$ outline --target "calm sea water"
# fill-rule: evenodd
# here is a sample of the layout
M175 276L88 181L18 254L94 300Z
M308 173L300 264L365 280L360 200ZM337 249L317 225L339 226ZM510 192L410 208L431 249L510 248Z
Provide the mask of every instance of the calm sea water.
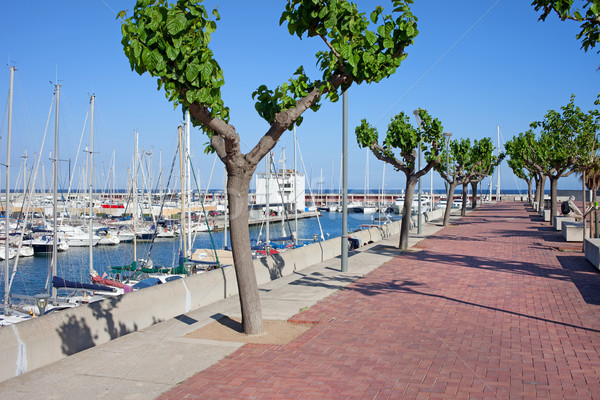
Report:
M34 256L27 258L20 258L12 288L10 293L17 294L33 295L43 292L51 266L51 257ZM313 234L319 235L317 240L321 240L321 232L325 240L336 237L341 235L341 213L324 213L318 218L298 219L298 238L302 241L312 241ZM59 253L57 266L58 276L71 280L89 282L89 248L83 247L71 247L68 251ZM169 267L177 265L180 246L180 239L157 239L150 250L150 243L137 243L137 258L147 258L149 250L149 256L153 261L155 266L164 266ZM103 272L109 272L109 266L114 266L130 264L133 260L133 243L123 243L115 246L95 246L93 249L94 267L101 276ZM362 224L377 223L378 214L348 214L348 228L350 232L356 229ZM294 229L295 223L293 219L287 223L271 223L269 231L272 238L289 235L289 228ZM196 235L193 244L193 248L212 248L210 234L203 232ZM222 249L224 241L224 232L214 232L212 236L216 249ZM260 231L262 240L265 236L265 227L254 226L250 227L250 239L257 239ZM2 260L0 270L0 299L4 298L4 287L5 265ZM11 275L15 260L9 260ZM226 242L230 244L229 237Z

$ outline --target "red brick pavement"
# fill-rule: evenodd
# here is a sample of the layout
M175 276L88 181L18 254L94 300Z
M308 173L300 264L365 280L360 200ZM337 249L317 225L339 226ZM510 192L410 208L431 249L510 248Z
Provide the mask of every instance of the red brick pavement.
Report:
M522 203L500 203L482 207L418 244L419 251L405 252L363 278L295 317L301 320L319 321L317 325L288 345L246 345L225 359L162 395L162 399L511 399L577 399L600 398L600 275L580 252L557 251L566 244L560 235Z

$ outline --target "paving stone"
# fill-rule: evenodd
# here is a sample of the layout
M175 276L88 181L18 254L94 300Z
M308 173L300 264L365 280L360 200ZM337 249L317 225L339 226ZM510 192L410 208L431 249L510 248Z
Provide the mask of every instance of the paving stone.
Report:
M558 251L563 240L556 231L524 203L508 202L482 206L453 224L418 243L419 251L404 252L348 286L292 318L299 320L318 321L317 325L288 345L245 345L229 356L162 395L162 399L204 398L269 399L417 399L424 398L471 399L600 398L600 277L582 253Z

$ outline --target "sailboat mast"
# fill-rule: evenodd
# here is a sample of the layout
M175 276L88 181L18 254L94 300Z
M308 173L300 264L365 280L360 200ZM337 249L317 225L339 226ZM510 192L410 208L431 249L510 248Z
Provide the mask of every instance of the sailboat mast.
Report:
M192 251L191 236L191 198L191 177L190 166L191 162L190 153L190 116L189 112L186 112L186 133L185 131L186 137L185 156L186 170L187 196L188 196L187 219L188 226L187 233L187 248L190 253ZM186 252L186 258L188 255Z
M91 115L90 136L89 163L88 167L89 171L89 208L89 268L91 272L93 269L93 201L93 157L94 119L94 115L95 95L93 94L90 99L90 111Z
M227 247L227 232L229 220L228 217L228 204L227 183L227 176L226 167L224 170L224 196L225 210L224 227L223 244L223 248L226 249ZM208 186L207 189L205 193L208 191Z
M497 170L497 178L496 197L496 201L500 201L500 165L498 165ZM499 158L500 156L500 129L498 124L497 129L497 154Z
M180 160L181 200L181 210L180 214L181 222L181 233L183 249L184 259L187 258L187 251L186 228L186 210L185 189L184 164L185 152L182 146L182 128L180 125L178 128L179 149L180 155Z
M58 244L57 229L57 204L58 170L58 158L59 136L59 107L60 91L61 85L56 84L55 87L56 104L55 113L55 139L54 148L53 171L53 226L54 232L53 236L52 267L52 277L57 276L57 248ZM52 298L56 301L57 294L57 290L50 281Z
M298 231L298 199L297 188L298 178L297 167L296 148L297 144L296 143L296 127L294 124L293 130L294 152L293 151L294 161L294 168L293 172L294 176L294 214L295 222L294 243L296 247L298 243L298 237L297 239Z
M132 200L132 213L133 241L133 254L134 258L133 262L137 265L137 236L136 232L137 212L137 169L138 147L138 134L137 130L134 130L134 143L135 141L134 151L132 188L133 199Z
M266 177L266 233L266 244L268 245L270 241L270 228L269 224L270 210L270 199L269 195L270 187L269 183L270 179L270 161L271 153L270 150L267 154L265 161L266 161L266 171L265 169Z
M5 218L6 216L5 225L5 305L8 306L9 300L9 293L8 289L9 285L9 235L10 203L9 195L10 191L10 170L11 148L12 120L12 110L13 84L15 67L10 67L9 101L8 114L7 150L6 169L6 189L5 194L6 198L5 207ZM9 308L5 308L5 314L8 309Z
M112 190L111 199L111 204L114 204L115 188L115 151L113 148L112 159Z

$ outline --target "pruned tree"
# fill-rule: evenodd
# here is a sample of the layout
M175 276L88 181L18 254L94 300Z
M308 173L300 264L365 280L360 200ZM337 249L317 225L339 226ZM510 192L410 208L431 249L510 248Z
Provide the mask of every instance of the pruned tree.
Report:
M502 153L498 156L494 155L494 145L491 138L487 137L477 141L475 139L471 152L471 163L470 168L467 174L469 183L472 189L472 209L476 209L477 205L478 185L483 179L492 174L494 170L502 161L504 157L504 153Z
M370 125L364 118L355 130L359 146L369 148L378 159L392 165L396 170L401 171L406 175L406 180L404 206L402 214L401 230L399 242L399 249L403 250L408 248L408 242L410 226L411 208L415 187L419 178L426 174L441 161L441 150L443 146L443 128L439 120L430 116L426 110L418 109L418 116L421 122L420 129L411 125L409 116L401 113L393 117L388 127L386 137L380 145L377 129ZM419 145L425 157L426 165L419 170L417 165Z
M263 332L262 317L259 295L250 247L247 200L251 178L259 162L276 144L286 130L290 130L302 121L302 115L307 109L317 110L321 99L337 100L340 94L354 84L378 82L394 73L407 55L405 51L417 35L416 19L410 11L411 0L392 0L393 12L387 16L379 5L368 17L358 11L357 6L345 0L288 0L279 23L286 24L290 35L320 39L324 49L316 53L317 65L322 74L318 80L311 80L301 65L288 81L272 90L261 84L252 95L257 112L269 125L265 133L249 152L243 153L240 147L240 135L235 127L229 123L230 112L221 97L221 88L225 83L223 72L209 47L211 36L216 30L220 16L216 9L209 14L199 0L178 0L173 5L164 0L138 0L130 17L123 11L118 14L122 19L123 48L133 70L141 75L145 73L157 78L158 88L164 90L169 101L188 109L194 126L200 126L210 139L207 151L215 152L226 168L231 242L238 286L244 332L248 334L259 334Z
M519 160L527 170L534 174L535 184L536 188L535 195L535 199L543 208L544 200L544 188L547 177L545 168L547 153L547 149L540 145L533 130L531 129L514 137L504 145L507 155L512 159Z
M518 154L514 156L512 154L507 161L507 163L513 172L517 177L526 181L528 189L528 202L532 202L532 186L535 176L534 172L527 168L525 164L522 159L518 158Z
M447 226L449 222L454 195L457 186L464 180L465 172L465 168L471 144L469 139L454 139L449 142L448 150L444 150L442 157L447 163L442 162L436 165L435 169L448 184L447 201L443 222L443 226Z
M591 137L596 133L591 124L590 116L574 104L575 97L573 94L569 102L566 106L561 107L560 111L549 110L542 121L536 121L531 124L532 129L540 128L541 132L539 140L539 147L545 150L545 161L542 165L550 181L551 191L550 221L553 221L557 208L557 188L559 178L568 176L575 172L573 168L578 154L590 154Z
M573 169L580 175L584 187L592 192L592 204L597 204L597 193L600 188L600 138L597 136L600 129L600 112L597 110L590 110L585 116L585 120L583 125L587 133L578 137L579 146L584 150L576 155ZM593 216L596 219L590 232L594 232L594 237L598 238L598 225L600 221L598 219L597 208ZM596 106L600 104L600 95L595 102ZM583 215L584 227L588 216ZM585 188L582 194L585 199Z
M472 147L469 138L463 141L462 167L463 171L459 184L462 184L462 199L461 216L466 215L466 210L468 199L468 186L474 181L478 181L489 174L498 163L498 158L493 155L494 147L492 140L489 138L483 138L482 140L474 140ZM476 189L473 194L473 201L477 194Z
M577 3L581 4L581 9L577 8L573 0L535 0L531 3L534 7L535 11L542 11L539 20L544 21L551 14L556 14L562 21L569 20L580 22L580 32L576 35L577 40L581 40L581 47L587 52L589 48L594 48L600 39L600 0L585 0Z

